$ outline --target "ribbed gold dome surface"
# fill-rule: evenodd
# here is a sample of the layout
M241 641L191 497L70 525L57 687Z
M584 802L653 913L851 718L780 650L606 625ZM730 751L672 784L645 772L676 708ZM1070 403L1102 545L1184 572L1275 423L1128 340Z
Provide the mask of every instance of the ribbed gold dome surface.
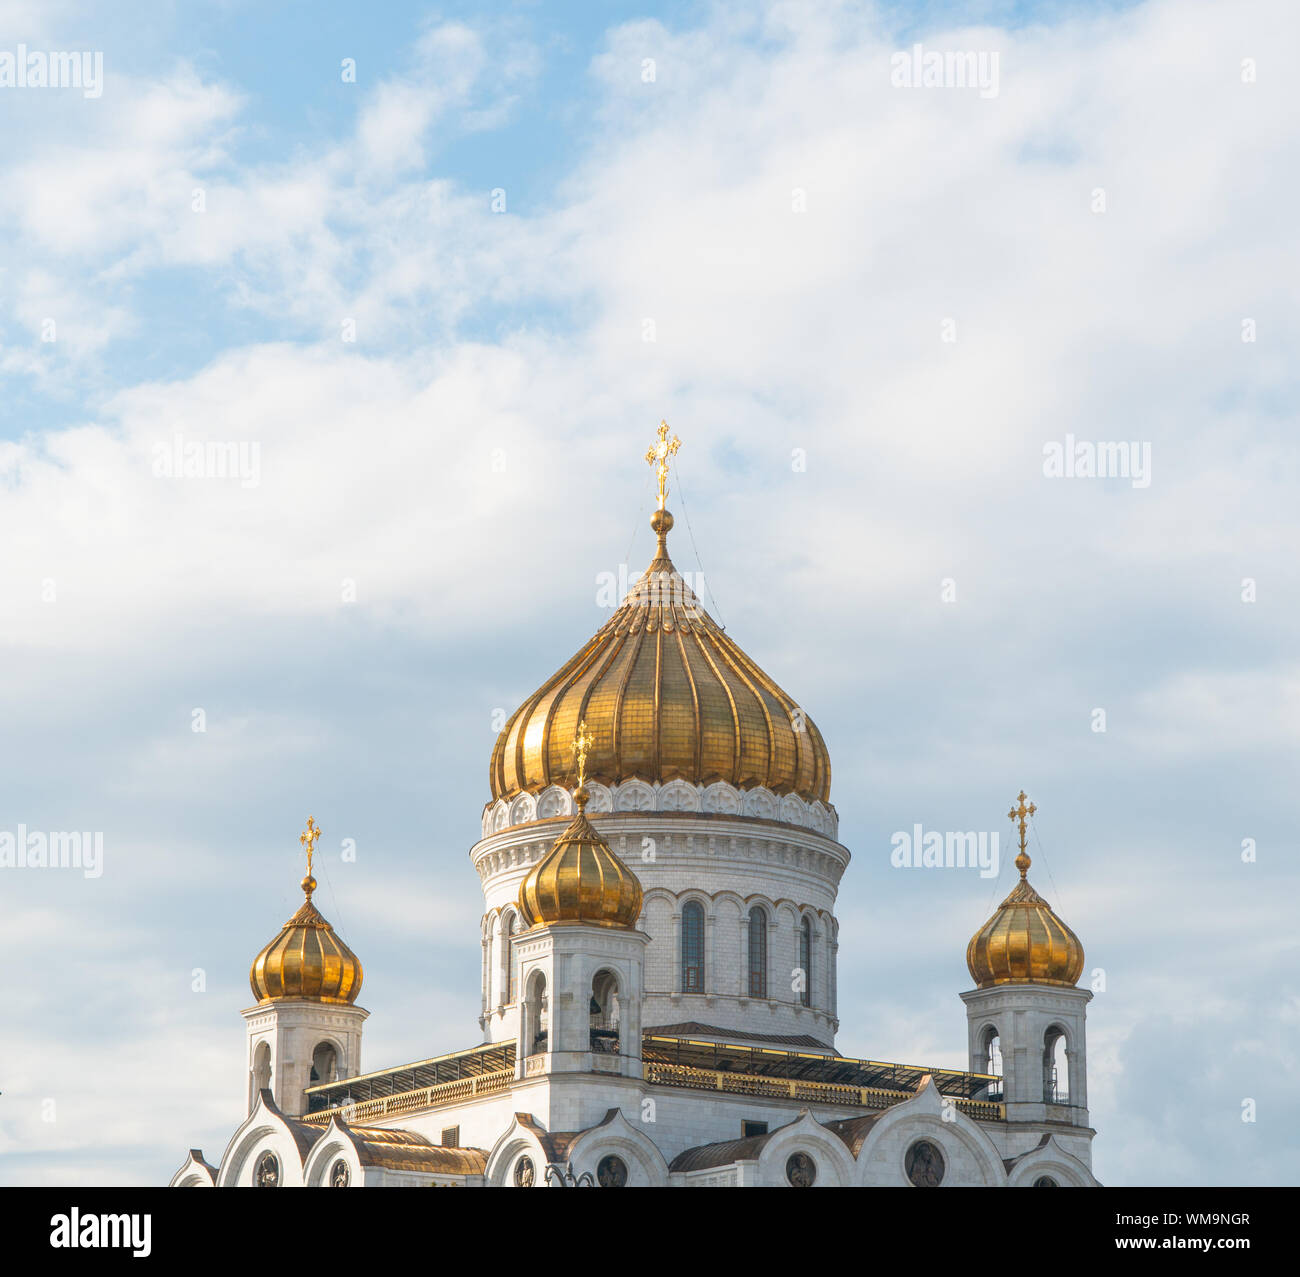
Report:
M967 951L967 966L978 988L1011 983L1026 983L1074 986L1084 968L1084 951L1080 940L1026 880L1031 858L1022 850L1015 861L1021 875L1020 881L982 928L970 940Z
M306 898L292 918L286 922L277 936L257 955L250 969L250 983L253 993L259 1002L304 998L330 1003L353 1004L359 994L363 977L362 965L354 953L336 935L331 925L312 904L311 895L317 884L310 874L301 882Z
M820 732L794 699L779 687L720 629L667 557L666 538L673 516L661 508L651 519L658 541L656 557L616 611L589 643L515 712L496 741L489 775L494 800L571 780L569 743L580 720L588 722L600 743L588 760L588 779L614 784L634 778L653 783L680 779L703 785L723 780L741 789L764 786L779 795L793 792L807 800L829 801L830 759Z
M521 914L529 926L575 923L633 929L640 914L643 896L641 884L634 873L616 855L585 815L588 793L581 785L575 794L577 814L547 854L529 871L521 885L518 901Z

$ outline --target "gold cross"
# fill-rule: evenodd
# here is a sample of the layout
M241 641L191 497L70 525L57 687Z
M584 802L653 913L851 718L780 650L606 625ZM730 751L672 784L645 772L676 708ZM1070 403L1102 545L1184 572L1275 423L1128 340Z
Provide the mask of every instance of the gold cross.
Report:
M321 830L316 825L313 818L309 816L306 831L300 835L300 844L306 848L307 858L307 874L309 878L312 873L312 864L314 845L321 835Z
M664 509L667 490L668 463L670 457L675 456L680 446L680 439L674 435L670 442L668 438L669 429L665 421L661 420L657 433L659 438L648 450L645 457L647 463L656 466L658 489L658 509Z
M578 731L574 741L574 747L577 763L578 787L582 788L585 783L585 770L587 755L594 742L594 737L587 732L585 720L581 720L578 726Z
M1018 796L1018 807L1013 807L1007 816L1014 822L1018 822L1019 828L1019 846L1022 854L1026 849L1026 820L1036 812L1036 806L1032 803L1026 804L1026 793L1022 790Z

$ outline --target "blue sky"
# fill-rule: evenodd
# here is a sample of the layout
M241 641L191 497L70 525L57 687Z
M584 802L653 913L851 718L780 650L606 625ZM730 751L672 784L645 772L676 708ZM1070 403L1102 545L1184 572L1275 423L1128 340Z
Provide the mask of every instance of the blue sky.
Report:
M0 89L0 644L0 828L103 830L104 876L5 871L0 948L12 972L0 1118L0 1183L163 1182L194 1144L215 1158L241 1114L247 963L295 906L299 831L310 812L326 830L318 903L366 963L368 1069L476 1042L479 892L471 866L497 712L511 710L601 624L597 575L642 566L652 545L644 449L663 415L681 435L673 554L680 569L703 571L728 632L806 707L827 737L842 838L855 856L840 893L841 1050L877 1058L964 1065L964 944L1010 884L891 869L894 830L1000 829L1020 787L1039 803L1033 877L1107 975L1088 1020L1096 1171L1105 1183L1295 1182L1297 609L1294 312L1297 95L1275 51L1296 44L1289 4L813 6L134 6L129 24L90 6L0 1L0 47L103 50L105 93ZM1000 53L999 93L891 87L889 55L913 43ZM1066 438L1150 444L1151 484L1046 477L1042 449ZM176 438L258 445L259 482L158 477L154 460Z

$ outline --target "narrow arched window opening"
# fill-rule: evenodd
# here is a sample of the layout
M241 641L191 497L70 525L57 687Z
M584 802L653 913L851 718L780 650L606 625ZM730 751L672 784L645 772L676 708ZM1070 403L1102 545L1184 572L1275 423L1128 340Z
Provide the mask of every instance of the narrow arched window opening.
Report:
M812 957L813 937L811 920L806 917L801 922L799 944L799 964L803 977L803 981L800 999L803 1006L808 1007L812 1006Z
M681 921L682 974L680 991L688 993L699 993L704 991L704 913L701 904L691 901L682 908Z
M594 1052L619 1054L620 991L617 976L611 971L602 971L597 973L593 979L589 1010L590 1049Z
M524 1053L528 1055L544 1052L548 1049L548 1022L545 974L535 970L529 978L525 991L521 1040Z
M988 1099L999 1102L1003 1097L1003 1067L1000 1046L1000 1038L996 1027L990 1026L983 1032L982 1041L980 1071L997 1077L998 1081L988 1085L986 1094Z
M255 1051L249 1103L250 1113L261 1090L271 1089L271 1052L269 1044L264 1041L259 1043Z
M1053 1025L1045 1034L1043 1056L1044 1100L1049 1103L1064 1104L1069 1103L1068 1058L1067 1042L1063 1030Z
M755 907L750 911L748 925L748 993L752 998L767 998L767 943L768 921L766 911L760 907Z
M516 1001L518 985L519 957L516 942L516 936L520 929L518 916L510 912L506 917L503 929L503 941L505 948L506 992L505 1003L512 1004Z

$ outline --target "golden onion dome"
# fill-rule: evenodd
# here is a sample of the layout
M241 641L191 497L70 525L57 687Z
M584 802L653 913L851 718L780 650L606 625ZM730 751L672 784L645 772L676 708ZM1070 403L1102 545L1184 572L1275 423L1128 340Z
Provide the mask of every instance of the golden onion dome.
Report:
M250 986L259 1003L295 998L332 1003L353 1004L359 994L363 977L362 965L354 953L336 935L331 925L314 906L311 899L317 883L311 872L313 850L321 831L309 817L306 832L299 837L307 852L308 871L301 884L306 899L271 942L260 951L250 969Z
M615 928L634 929L640 914L643 894L639 880L614 852L584 814L589 795L581 782L574 795L577 813L550 850L528 873L521 884L518 901L521 914L530 927L577 923Z
M658 540L655 558L608 621L578 653L514 712L496 741L489 770L493 800L567 781L568 745L580 720L589 723L601 743L589 760L588 778L611 785L635 778L651 783L682 779L700 786L723 780L740 789L764 786L778 795L793 793L807 800L829 801L831 765L823 737L803 709L748 657L705 610L667 555L666 538L673 525L673 516L661 506L650 521Z
M1021 878L993 915L969 941L966 957L968 968L978 988L1013 983L1022 983L1075 986L1084 968L1084 950L1079 939L1026 880L1031 860L1025 849L1024 818L1036 810L1032 804L1026 808L1024 791L1019 794L1019 810L1013 809L1012 818L1020 818L1020 850L1015 862Z

